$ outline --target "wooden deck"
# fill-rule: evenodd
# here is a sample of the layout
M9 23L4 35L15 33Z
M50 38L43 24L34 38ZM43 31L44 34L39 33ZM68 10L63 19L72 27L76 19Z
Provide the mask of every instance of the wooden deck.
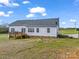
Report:
M28 35L24 33L20 32L13 32L15 33L10 32L9 35L9 39L13 38L14 39L23 39L28 37Z

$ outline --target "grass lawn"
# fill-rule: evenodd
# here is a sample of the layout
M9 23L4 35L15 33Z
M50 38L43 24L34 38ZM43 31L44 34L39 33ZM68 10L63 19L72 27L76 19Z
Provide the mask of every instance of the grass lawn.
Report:
M77 33L79 32L74 29L60 29L60 33L63 34L79 34Z
M55 48L62 47L66 47L64 46L69 47L78 47L79 45L79 39L66 38L42 38L44 39L36 38L32 38L28 40L34 39L41 40L38 42L36 42L39 47L44 46ZM0 42L5 41L3 42L9 41L8 36L8 34L0 34ZM25 40L27 40L26 38ZM21 40L22 40L22 39L21 38ZM23 38L23 40L24 40L24 39Z
M75 46L79 46L79 39L74 39L70 38L72 39L68 38L42 38L44 39L37 38L32 38L28 40L35 39L39 40L40 39L40 40L41 41L37 42L37 45L42 46L53 47L51 48L55 47L54 48L66 46L71 46L71 47ZM0 34L0 42L5 41L9 41L8 36L8 34Z
M32 38L17 40L8 40L8 35L6 34L0 34L0 59L57 59L59 56L60 59L64 59L66 58L61 56L66 56L64 55L68 52L72 57L76 57L75 56L74 54L79 54L79 39L75 39L65 38ZM75 58L79 59L77 57ZM79 55L76 55L78 56L79 56Z
M46 40L42 41L40 41L37 43L38 47L46 47L53 48L57 48L70 47L79 47L79 39L72 39L66 38L64 39L63 37L62 39L58 39L54 40L55 39L51 40L53 39L48 40L44 41Z
M0 42L4 41L9 40L8 38L8 34L0 34Z

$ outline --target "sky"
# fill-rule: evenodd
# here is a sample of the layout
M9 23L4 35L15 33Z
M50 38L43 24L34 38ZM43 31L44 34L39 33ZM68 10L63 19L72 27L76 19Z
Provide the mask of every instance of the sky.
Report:
M17 20L21 20L32 19L42 19L45 18L43 19L48 18L59 18L60 27L66 28L73 27L71 28L75 27L79 27L79 0L0 0L0 24L7 24L8 23L9 24Z

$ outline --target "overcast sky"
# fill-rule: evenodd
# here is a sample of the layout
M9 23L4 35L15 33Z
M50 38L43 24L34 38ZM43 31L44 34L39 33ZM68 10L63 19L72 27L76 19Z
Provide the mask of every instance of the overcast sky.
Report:
M40 19L45 18L58 18L59 16L60 22L60 27L75 27L74 23L75 24L76 22L76 27L79 27L79 0L0 0L0 24L9 23L10 23L17 20L32 19L42 18Z

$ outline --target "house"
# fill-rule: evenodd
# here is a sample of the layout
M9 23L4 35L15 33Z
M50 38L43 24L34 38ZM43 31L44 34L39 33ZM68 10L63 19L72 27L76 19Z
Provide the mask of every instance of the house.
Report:
M17 32L21 32L27 34L29 36L46 36L53 37L57 37L59 29L59 18L49 18L47 19L41 19L33 20L35 19L31 20L19 20L14 22L9 25L9 32L12 33Z

